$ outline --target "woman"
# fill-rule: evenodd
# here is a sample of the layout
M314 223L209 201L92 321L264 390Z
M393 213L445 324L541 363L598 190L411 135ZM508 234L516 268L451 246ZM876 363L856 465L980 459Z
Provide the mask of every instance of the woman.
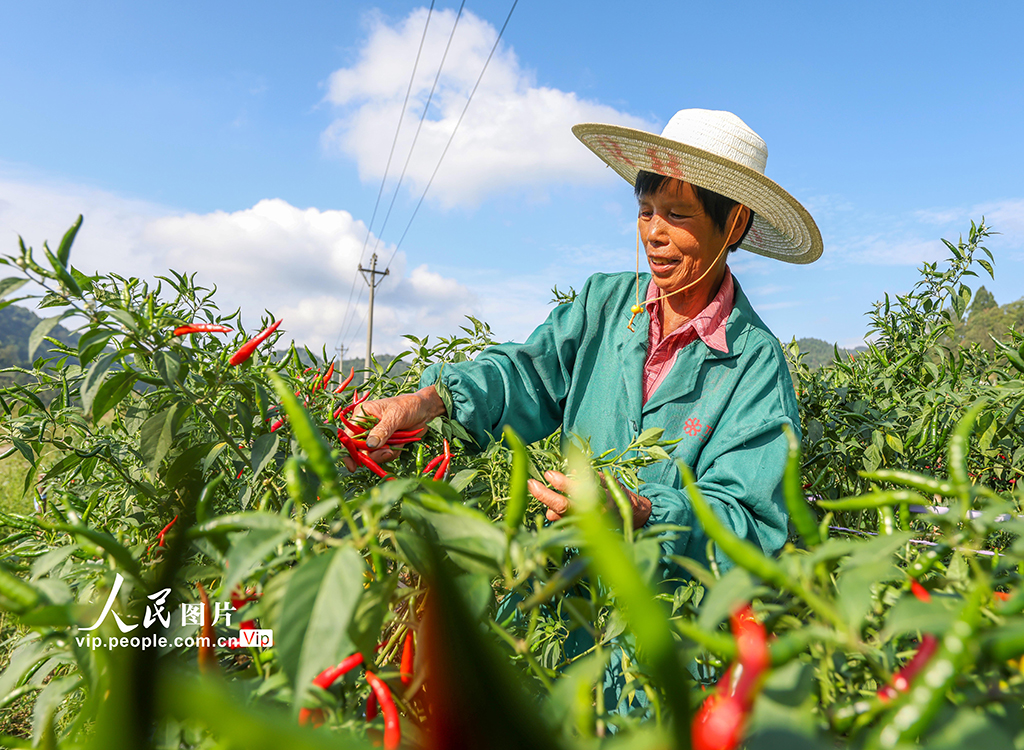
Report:
M637 273L597 274L588 279L573 304L558 306L524 344L504 344L488 349L471 362L431 366L423 373L420 392L365 404L364 411L381 418L366 443L381 446L393 430L415 428L444 413L462 424L482 447L508 423L529 443L557 430L585 438L595 453L625 447L646 428L663 427L665 439L679 439L669 453L693 468L700 490L734 532L772 554L787 538L787 517L780 487L787 449L784 424L799 432L799 417L792 384L779 343L753 310L727 265L727 250L739 248L788 262L809 263L821 256L821 235L806 209L763 173L767 155L764 141L732 113L691 109L678 112L660 135L611 125L581 124L572 129L579 139L633 186L638 199ZM694 521L675 461L662 461L639 470L641 485L630 493L635 527L656 523L691 527L663 542L663 576L679 574L669 555L705 560L706 538ZM571 480L557 471L545 474L552 488L530 479L529 491L547 507L547 518L558 519L568 511ZM642 242L651 274L639 274L639 247ZM395 455L383 448L370 456L386 461Z

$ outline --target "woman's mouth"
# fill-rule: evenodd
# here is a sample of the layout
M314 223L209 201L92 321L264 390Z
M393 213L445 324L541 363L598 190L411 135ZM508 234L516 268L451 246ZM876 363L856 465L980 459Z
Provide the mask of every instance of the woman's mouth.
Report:
M648 262L653 274L660 275L671 273L672 271L680 262L678 258L664 257L662 256L648 255Z

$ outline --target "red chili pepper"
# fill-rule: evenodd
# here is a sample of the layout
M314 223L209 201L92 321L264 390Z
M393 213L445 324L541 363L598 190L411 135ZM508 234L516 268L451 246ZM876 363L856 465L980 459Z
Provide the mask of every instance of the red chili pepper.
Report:
M414 650L413 633L410 629L407 633L403 646L403 652L400 665L400 679L403 685L407 686L411 683L413 674L412 675L414 660Z
M283 319L279 319L263 331L245 343L233 354L229 360L230 366L236 366L243 363L249 359L260 344L276 331L283 321Z
M338 439L348 450L350 455L354 460L370 470L378 476L387 480L392 480L395 478L388 475L386 471L360 449L352 438L347 435L342 429L338 429Z
M173 332L173 336L180 336L197 333L221 333L232 332L231 328L222 325L197 323L177 327Z
M933 633L923 634L918 650L908 663L894 675L892 684L881 688L876 692L880 700L887 701L896 697L899 692L906 692L909 688L910 683L924 668L939 647L939 640Z
M178 519L178 515L174 515L176 516L164 527L159 531L157 535L158 543L157 547L165 547L165 536L167 533L174 525Z
M445 457L443 453L442 453L430 461L424 468L422 473L426 474L436 467L442 462Z
M763 625L754 618L748 604L731 616L731 624L738 651L738 671L731 666L719 681L715 693L708 697L702 705L692 725L692 740L694 750L733 750L741 743L746 716L752 707L763 674L770 665L770 655L767 645L767 635Z
M378 704L375 693L371 690L371 691L367 698L365 711L366 721L371 721L377 716L378 710Z
M342 409L340 413L342 415L350 413L355 409L355 407L366 401L369 397L369 391L362 398L358 398L358 392L354 390L353 397L353 402Z
M445 456L438 468L433 477L434 481L441 481L444 477L448 469L450 462L450 456Z
M336 680L357 666L363 663L362 653L354 653L335 666L325 669L315 677L311 684L326 690L330 688ZM298 719L300 725L311 724L315 727L319 727L323 722L323 712L320 708L311 709L301 708Z
M994 598L1004 602L1007 601L1011 598L1011 594L1007 592L996 591L992 593Z
M924 588L920 582L915 579L912 579L911 584L911 590L914 596L919 600L925 602L931 602L931 596L927 589Z
M389 440L393 440L397 439L401 440L408 439L421 439L427 428L422 428L418 430L399 430L392 433Z
M346 378L332 393L340 393L344 391L347 386L351 383L354 377L354 365L350 370L350 374Z
M738 747L742 739L746 712L742 703L736 696L713 694L705 700L694 719L692 726L692 750L733 750Z
M270 430L271 433L282 427L285 421L283 417L280 418L271 425Z
M385 725L383 744L384 750L396 750L401 742L401 732L398 712L392 698L389 687L373 673L367 669L366 677L380 705Z
M330 379L333 374L335 367L335 363L336 362L332 361L320 385L320 389L325 389L330 381Z
M203 608L203 622L201 628L201 640L198 651L198 664L200 672L207 673L218 671L219 666L214 649L215 635L212 622L212 612L207 594L201 582L196 582Z

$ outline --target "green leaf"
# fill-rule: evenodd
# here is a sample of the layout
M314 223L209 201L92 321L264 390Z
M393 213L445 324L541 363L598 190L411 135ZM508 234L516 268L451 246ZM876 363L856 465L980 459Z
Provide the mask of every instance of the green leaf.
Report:
M643 430L633 443L638 446L650 446L660 441L664 433L664 428L657 427L654 427Z
M70 253L73 242L83 222L83 216L80 214L76 221L65 234L59 246L57 253L57 258L59 262L63 267L67 267L69 260Z
M111 352L100 357L91 365L84 378L80 390L83 409L87 412L91 412L93 401L107 373L115 363L120 355L118 352ZM97 418L94 414L93 421L95 422Z
M902 455L904 452L904 447L902 439L897 435L890 433L886 433L885 438L886 444L895 452Z
M5 297L12 292L15 291L27 283L27 279L14 277L11 277L0 280L0 298Z
M35 352L44 339L60 321L64 316L63 312L62 314L49 318L44 319L38 323L29 336L28 349L28 358L30 361L34 359Z
M697 624L703 630L714 630L739 606L750 601L757 586L750 574L742 568L735 567L730 570L715 584L704 598L700 608Z
M101 329L91 329L80 337L78 341L79 361L83 367L87 365L106 347L107 343L114 334L112 331Z
M258 478L260 474L269 463L274 460L279 444L279 438L276 433L266 433L255 440L251 453L251 463L254 478Z
M419 503L409 499L402 506L403 517L411 523L426 537L436 539L454 563L467 571L495 575L503 568L508 549L508 537L481 512L453 503L446 503L436 498L418 497ZM442 512L434 512L425 508L420 504L425 502Z
M253 511L219 516L209 521L193 527L189 532L190 537L204 536L212 534L219 534L233 531L263 529L293 532L299 528L295 521L277 514Z
M293 681L297 698L295 705L297 710L313 678L323 669L336 663L353 653L355 649L348 630L363 590L365 563L357 551L348 546L321 555L301 565L290 578L285 596L280 624L280 637L276 644L281 655L282 665Z
M103 381L92 403L92 413L96 422L125 398L132 391L138 376L133 372L122 371L115 374Z
M46 739L45 745L56 747L56 738L54 724L54 715L59 705L69 693L76 689L83 682L82 674L73 674L67 676L54 678L44 687L37 697L33 710L32 722L33 728L33 745L38 746L44 743L44 735Z
M953 598L934 594L929 602L922 601L911 595L903 595L888 612L881 636L886 642L898 636L920 632L944 635L957 615L957 601Z
M35 464L35 455L30 445L21 439L15 437L11 437L11 442L18 450L26 460L31 464Z
M287 414L292 431L300 445L307 454L311 468L319 475L322 483L321 496L326 498L339 495L337 467L331 457L331 449L323 437L319 428L312 420L307 410L303 407L287 384L277 373L270 371L268 375Z
M144 463L155 473L158 469L161 462L172 446L176 426L175 419L180 406L175 403L165 410L149 418L142 426L140 433L140 439L139 450Z
M181 367L181 359L175 352L162 350L155 353L153 360L154 367L161 378L167 385L173 386L178 378Z
M278 546L290 537L290 531L277 529L256 529L242 532L231 533L229 550L226 560L227 573L221 591L230 593L238 583L245 581L252 572L258 568L267 557L273 554Z

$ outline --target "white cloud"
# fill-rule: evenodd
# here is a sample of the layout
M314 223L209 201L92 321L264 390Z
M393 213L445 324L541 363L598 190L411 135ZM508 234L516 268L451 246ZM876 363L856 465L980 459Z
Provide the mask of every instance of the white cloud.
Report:
M284 319L285 337L319 350L325 344L331 349L339 337L367 227L346 211L297 208L280 199L265 200L241 211L201 214L176 212L163 206L128 199L99 190L72 185L0 178L0 254L15 253L18 233L37 248L47 239L53 247L80 212L86 217L76 241L71 262L83 271L150 277L173 269L181 273L197 273L198 283L219 288L215 301L225 313L241 306L246 326L254 329L264 308ZM396 254L385 282L378 289L375 310L374 351L394 353L405 347L403 334L432 335L455 333L478 300L464 285L421 266L407 273L404 253ZM351 352L363 355L365 334L359 327L366 314L366 286L361 277L355 279L354 312L347 327ZM393 247L384 245L378 248L382 264L392 255Z
M429 194L443 205L477 204L486 195L510 189L539 188L552 183L586 184L618 178L571 134L570 127L578 122L597 121L651 129L654 125L608 106L579 98L575 93L536 85L533 75L522 67L512 49L502 43L496 50ZM329 78L327 100L341 109L340 117L323 133L324 144L356 160L362 180L378 181L383 174L427 17L427 9L419 9L392 26L379 17L372 19L370 32L353 66L335 71ZM405 185L416 197L422 193L453 130L498 33L492 25L465 10L460 20L405 177ZM405 161L456 18L454 10L433 12L389 174L396 177Z

